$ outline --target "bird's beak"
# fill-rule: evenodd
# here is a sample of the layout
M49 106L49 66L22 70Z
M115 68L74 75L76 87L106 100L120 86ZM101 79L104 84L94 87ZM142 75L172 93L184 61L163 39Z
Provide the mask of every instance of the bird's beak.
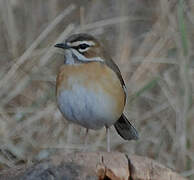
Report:
M70 47L66 44L68 43L58 43L60 44L56 44L54 47L65 49L69 49Z

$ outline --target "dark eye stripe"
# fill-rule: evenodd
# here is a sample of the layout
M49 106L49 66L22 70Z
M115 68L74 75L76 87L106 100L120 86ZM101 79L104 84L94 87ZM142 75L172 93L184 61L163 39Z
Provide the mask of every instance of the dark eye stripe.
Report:
M76 50L81 54L83 54L87 51L90 46L91 45L89 45L85 43L81 44L77 46L73 46L70 48L72 48Z
M89 45L87 44L81 44L77 47L80 49L85 49L89 47Z
M81 45L75 46L70 47L73 48L77 50L79 49L83 49L83 50L89 47L91 47L87 44L79 44Z

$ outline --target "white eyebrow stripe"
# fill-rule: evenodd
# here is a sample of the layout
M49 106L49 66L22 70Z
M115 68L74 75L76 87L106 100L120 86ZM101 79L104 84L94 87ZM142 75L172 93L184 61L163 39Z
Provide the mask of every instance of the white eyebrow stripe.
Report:
M81 52L85 52L91 47L88 47L84 49L79 48L78 50Z
M83 61L87 62L94 61L98 61L103 62L104 60L103 59L99 57L87 58L78 52L77 50L73 49L72 50L73 54L77 57L79 61Z
M86 44L90 46L94 46L96 44L92 41L77 41L75 42L71 42L73 43L68 42L67 45L72 46L79 46L81 44Z

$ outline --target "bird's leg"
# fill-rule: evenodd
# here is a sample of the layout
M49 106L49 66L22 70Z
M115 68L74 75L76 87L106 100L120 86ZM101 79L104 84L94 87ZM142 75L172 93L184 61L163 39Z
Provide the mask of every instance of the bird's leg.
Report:
M89 129L86 128L86 130L84 140L84 151L86 151L87 147L88 139L88 135Z
M110 152L110 131L109 127L106 126L106 130L107 142L107 152Z
M69 150L72 143L72 138L73 134L72 136L73 128L73 124L69 123L69 125L67 133L67 141L66 145L67 147L66 151L68 152L71 150Z

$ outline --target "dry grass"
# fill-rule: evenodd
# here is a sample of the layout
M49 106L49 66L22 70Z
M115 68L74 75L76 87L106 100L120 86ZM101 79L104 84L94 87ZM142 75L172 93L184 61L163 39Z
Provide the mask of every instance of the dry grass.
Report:
M0 153L0 168L14 166L19 163L25 163L33 160L46 158L51 153L58 149L69 151L79 151L83 149L85 130L75 125L71 125L64 121L56 106L55 97L55 82L56 72L63 59L62 54L52 46L57 42L62 42L69 34L77 32L88 32L98 37L105 45L120 68L128 88L128 102L125 110L127 115L140 132L140 140L136 142L125 142L111 128L111 140L112 150L128 152L150 157L154 159L192 179L194 175L194 142L192 138L194 134L193 90L194 66L193 60L194 56L193 50L194 5L193 1L175 0L170 1L166 0L155 1L151 0L137 1L133 0L123 1L112 0L106 1L79 1L75 0L70 2L58 0L54 1L50 0L46 1L2 0L0 4L0 58L0 140L1 144ZM88 149L90 151L106 150L105 129L99 131L90 131Z

